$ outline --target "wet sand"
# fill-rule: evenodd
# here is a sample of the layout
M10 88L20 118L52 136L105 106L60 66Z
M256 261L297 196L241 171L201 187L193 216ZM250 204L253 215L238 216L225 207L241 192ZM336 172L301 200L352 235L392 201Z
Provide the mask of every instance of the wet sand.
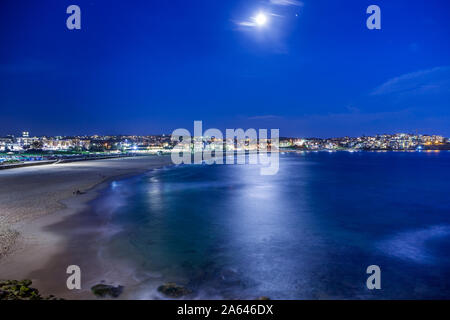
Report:
M75 298L84 299L92 297L89 291L90 285L97 281L99 271L108 269L111 273L115 268L105 268L97 257L98 253L95 241L99 241L98 232L102 231L98 224L92 231L85 230L79 235L75 234L77 219L85 219L89 212L89 202L96 198L103 188L112 180L140 174L150 170L163 167L171 164L170 156L146 156L143 157L101 160L20 168L0 171L0 279L18 279L31 278L33 285L44 294L52 294L66 298ZM81 256L83 261L91 261L83 270L82 290L68 291L65 284L67 278L66 269L69 264L82 264ZM93 217L93 225L102 223L101 219ZM69 237L73 239L79 237L79 242L72 240L68 242Z

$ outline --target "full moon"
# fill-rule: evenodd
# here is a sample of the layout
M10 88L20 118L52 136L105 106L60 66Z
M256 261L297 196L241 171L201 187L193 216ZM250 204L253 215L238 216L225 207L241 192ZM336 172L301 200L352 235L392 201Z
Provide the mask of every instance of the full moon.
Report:
M267 18L265 14L261 13L260 13L255 17L255 21L257 25L261 26L265 24L266 24L267 20Z

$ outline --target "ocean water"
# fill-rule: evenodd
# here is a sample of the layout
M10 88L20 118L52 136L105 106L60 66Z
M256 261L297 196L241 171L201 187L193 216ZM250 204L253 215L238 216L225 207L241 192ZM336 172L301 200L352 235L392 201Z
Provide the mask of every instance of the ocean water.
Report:
M129 298L158 298L157 285L170 281L185 285L193 291L191 298L253 299L262 296L278 299L413 299L450 298L450 152L309 152L280 155L280 171L275 176L262 176L257 165L181 165L152 171L138 177L113 182L93 204L106 209L100 210L107 220L107 228L115 231L101 244L101 256L109 260L126 261L132 266L132 276L139 285L127 293ZM368 265L378 265L381 269L381 290L368 290L366 285Z

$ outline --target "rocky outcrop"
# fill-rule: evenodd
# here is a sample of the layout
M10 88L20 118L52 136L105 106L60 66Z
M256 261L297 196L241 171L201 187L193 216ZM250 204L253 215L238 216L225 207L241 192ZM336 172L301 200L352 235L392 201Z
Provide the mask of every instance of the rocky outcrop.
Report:
M47 297L42 297L37 289L30 287L32 281L27 279L22 281L14 280L0 280L0 300L54 300L58 299L51 295Z
M109 296L115 298L119 297L123 290L123 286L117 286L102 284L98 284L92 287L91 288L91 292L98 297L104 298Z
M193 292L182 286L175 283L166 283L158 287L158 291L165 295L166 296L172 298L179 298L189 294Z

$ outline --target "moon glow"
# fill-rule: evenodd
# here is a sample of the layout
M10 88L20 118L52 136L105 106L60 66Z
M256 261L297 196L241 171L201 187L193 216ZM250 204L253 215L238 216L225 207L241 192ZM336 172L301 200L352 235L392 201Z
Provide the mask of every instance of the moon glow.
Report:
M258 26L262 26L266 24L267 22L267 17L264 13L260 13L258 14L257 14L255 18L254 17L255 22Z

